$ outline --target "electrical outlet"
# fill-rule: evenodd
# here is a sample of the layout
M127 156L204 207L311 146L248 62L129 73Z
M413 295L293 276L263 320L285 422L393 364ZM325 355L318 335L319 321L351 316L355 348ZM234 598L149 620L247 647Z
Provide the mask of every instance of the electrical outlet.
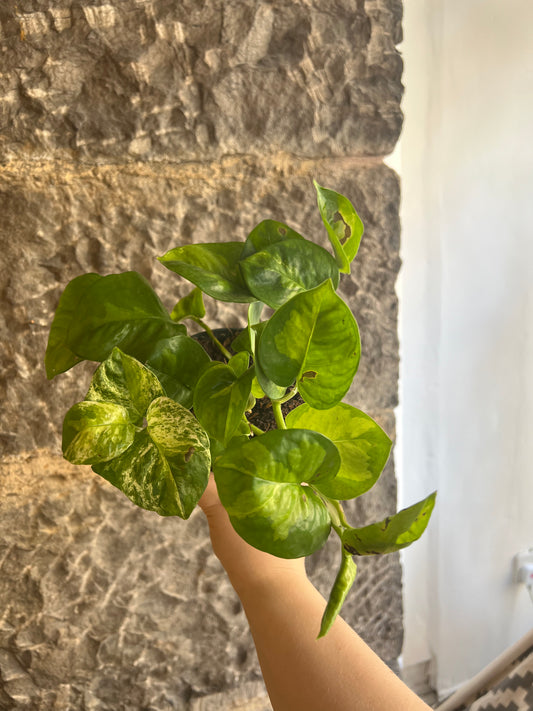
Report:
M519 583L527 582L527 574L533 564L533 548L530 548L515 555L513 559L513 576L514 582Z

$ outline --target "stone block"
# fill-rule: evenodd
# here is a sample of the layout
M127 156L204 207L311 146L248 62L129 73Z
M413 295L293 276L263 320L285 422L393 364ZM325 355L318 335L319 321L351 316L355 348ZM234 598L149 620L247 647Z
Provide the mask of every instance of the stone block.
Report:
M163 518L133 506L120 492L99 479L87 468L71 466L57 458L38 451L29 458L21 457L5 460L0 469L3 492L0 503L0 600L0 687L13 704L1 708L34 709L87 709L115 711L119 709L151 709L159 711L188 708L189 699L261 679L255 653L240 604L212 551L203 514L198 509L187 522L173 518Z
M192 700L191 707L191 711L272 711L272 707L266 690L262 682L250 682L241 685L236 689L226 692L211 694Z
M228 0L170 2L166 0L123 0L113 3L91 0L23 0L17 3L3 3L0 9L0 159L52 157L71 161L110 162L210 160L230 154L251 154L259 156L281 150L309 157L386 155L393 150L401 128L402 60L395 46L401 39L401 2L397 0L337 0L326 5L315 0L257 2Z

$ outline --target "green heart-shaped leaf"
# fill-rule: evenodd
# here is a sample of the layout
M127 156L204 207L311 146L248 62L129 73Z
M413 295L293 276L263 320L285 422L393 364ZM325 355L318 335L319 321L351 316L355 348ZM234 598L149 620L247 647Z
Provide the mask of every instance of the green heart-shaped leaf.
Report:
M248 309L247 322L247 330L249 337L251 356L255 356L256 347L258 334L260 334L261 328L261 317L264 307L264 303L260 301L251 303Z
M206 312L201 289L196 286L189 294L178 301L171 313L171 319L177 322L189 317L203 318Z
M286 387L277 385L268 378L263 371L260 363L258 359L255 360L255 379L261 391L272 400L277 400L283 398L287 391ZM254 392L254 397L263 397L259 394L258 396L259 391Z
M107 359L96 370L87 393L85 400L114 403L122 406L127 410L130 420L135 424L141 424L151 401L165 394L157 377L147 368L134 358L115 348Z
M253 323L250 319L254 317L254 314L250 315L252 304L249 310L249 323L247 331L250 345L249 352L255 357L255 376L252 385L252 393L257 399L266 396L273 400L281 399L285 396L287 388L282 386L277 385L268 378L263 371L257 357L255 356L261 335L268 322L266 321ZM262 302L256 302L256 304L262 304ZM258 321L260 314L257 314ZM254 382L256 385L254 391Z
M158 259L164 266L195 284L205 293L214 298L222 301L237 302L251 302L257 299L250 293L242 278L238 264L243 248L243 242L226 242L189 245L173 249Z
M243 329L231 343L232 351L239 352L245 351L253 356L255 355L256 345L258 339L267 322L259 322L260 315L264 306L263 302L256 302L250 303L247 328ZM250 320L257 317L257 320Z
M294 558L308 555L322 546L329 534L331 522L324 504L307 483L314 484L334 477L340 464L339 453L329 440L318 433L306 430L273 430L242 444L237 444L220 456L215 463L214 470L218 491L222 502L229 514L232 525L242 538L255 547L282 558Z
M291 428L305 428L317 431L326 436L337 446L341 459L341 465L336 478L320 485L320 491L329 498L346 500L357 497L371 488L378 479L385 465L390 453L392 442L383 430L365 413L345 403L341 403L328 410L315 410L305 403L289 413L286 419L287 426Z
M89 273L77 277L71 281L67 285L60 298L50 330L45 356L45 366L47 378L51 379L57 375L68 370L84 359L72 351L69 335L70 328L76 319L80 305L91 285L103 278L97 274Z
M375 555L395 552L408 546L419 538L427 527L431 514L435 504L436 492L434 492L425 499L379 522L360 528L347 528L343 531L342 540L345 549L350 553L356 555Z
M357 253L364 230L363 224L350 201L342 195L334 191L322 187L314 180L317 195L318 207L336 256L337 263L341 272L350 274L350 265Z
M258 363L267 378L279 386L288 386L296 381L302 398L315 409L327 409L338 403L346 393L351 384L359 363L360 353L360 340L357 324L348 307L335 293L331 281L327 280L316 288L296 295L273 315L264 329L257 348Z
M249 439L249 431L245 434L238 434L231 438L227 445L225 446L218 440L210 437L210 447L212 466L214 466L215 461L226 451L237 444L247 442Z
M260 323L261 316L264 308L264 304L259 301L257 301L250 304L248 308L248 324L250 328Z
M183 405L187 410L192 407L194 390L201 374L210 363L210 359L206 352L198 342L184 334L171 338L158 341L146 361L146 365L154 372L161 383L167 396Z
M240 262L240 267L247 285L251 292L261 301L276 310L296 294L313 288L330 278L336 290L339 282L339 272L335 259L324 249L318 245L303 239L289 239L269 246Z
M238 353L229 360L227 365L229 366L234 373L236 377L240 377L242 375L248 370L249 366L249 362L250 358L247 352L243 351Z
M245 411L250 393L254 370L251 368L238 377L232 368L226 364L218 363L213 365L203 373L198 382L194 394L194 412L199 421L211 437L215 438L226 444L236 433Z
M255 372L257 381L265 396L269 397L272 400L278 400L284 397L287 391L286 387L276 385L268 378L266 376L262 370L259 363L256 361L255 368Z
M326 608L323 614L318 638L325 636L331 627L334 621L341 609L345 599L355 580L357 571L357 567L351 555L343 547L342 554L341 564L328 600Z
M208 436L191 413L173 400L162 396L152 402L147 413L147 428L137 433L131 446L122 454L113 460L100 464L93 465L93 470L118 488L137 505L163 516L176 515L185 519L189 517L206 487L211 465Z
M58 333L62 337L64 348L62 352L70 351L79 360L103 361L111 352L115 346L142 361L157 340L186 332L185 326L173 322L159 299L146 280L136 272L126 272L77 282L77 286L65 289L59 314L59 332L54 326L58 313L52 325L53 343L52 354L56 354L55 362L49 356L48 369L56 375L68 363L65 359L58 361Z
M269 246L288 239L296 239L303 240L302 235L283 223L273 220L264 220L255 227L248 236L245 242L240 258L245 259L256 252L260 251Z
M65 459L74 464L93 464L106 461L118 456L130 446L135 436L136 428L130 417L126 408L114 403L81 401L69 409L64 419L62 438L62 448Z
M250 334L248 329L243 329L233 340L231 344L231 348L235 353L244 352L251 354L253 353L251 344L250 339Z

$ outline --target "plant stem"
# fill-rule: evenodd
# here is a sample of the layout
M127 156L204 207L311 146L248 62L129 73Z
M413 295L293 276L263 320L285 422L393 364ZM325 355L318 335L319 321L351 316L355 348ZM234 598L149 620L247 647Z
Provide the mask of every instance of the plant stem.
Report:
M332 520L331 523L332 527L335 531L341 540L342 543L342 533L343 529L339 526Z
M311 486L311 487L314 492L323 502L330 516L332 526L338 536L342 539L342 530L343 532L342 522L339 515L339 512L333 501L324 495L315 488Z
M244 416L243 414L242 421L251 430L249 431L255 435L261 435L265 433L266 432L249 421L245 414Z
M223 345L216 337L210 327L201 319L197 317L191 316L186 317L193 321L199 325L205 330L209 337L216 346L224 356L224 358L231 359L232 355Z
M276 423L278 429L287 429L281 408L281 402L277 400L271 400L272 404L273 412Z
M315 489L313 489L315 492L323 502L327 509L331 519L332 526L342 540L342 536L343 530L350 527L346 519L344 511L339 501L331 499Z
M286 395L278 400L276 401L282 404L283 404L287 402L293 398L298 392L298 387L296 384Z
M346 520L345 514L340 502L337 500L331 499L327 499L332 505L335 509L338 515L341 524L343 528L350 528L350 524Z

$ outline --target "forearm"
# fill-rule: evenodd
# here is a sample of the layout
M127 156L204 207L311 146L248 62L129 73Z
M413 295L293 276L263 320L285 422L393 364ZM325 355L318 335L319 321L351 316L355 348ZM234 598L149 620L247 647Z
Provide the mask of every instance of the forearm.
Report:
M240 587L238 591L252 632L265 683L275 711L324 711L329 708L338 711L388 711L392 708L404 711L426 711L429 707L403 684L342 619L338 618L326 636L316 640L321 618L326 602L305 576L295 575L285 577L265 586Z
M275 711L391 711L428 711L429 707L405 686L339 616L325 637L316 640L326 602L307 578L303 559L287 560L277 558L253 548L240 538L231 526L227 513L220 502L212 479L200 503L208 519L213 546L242 602L251 629L266 685Z

